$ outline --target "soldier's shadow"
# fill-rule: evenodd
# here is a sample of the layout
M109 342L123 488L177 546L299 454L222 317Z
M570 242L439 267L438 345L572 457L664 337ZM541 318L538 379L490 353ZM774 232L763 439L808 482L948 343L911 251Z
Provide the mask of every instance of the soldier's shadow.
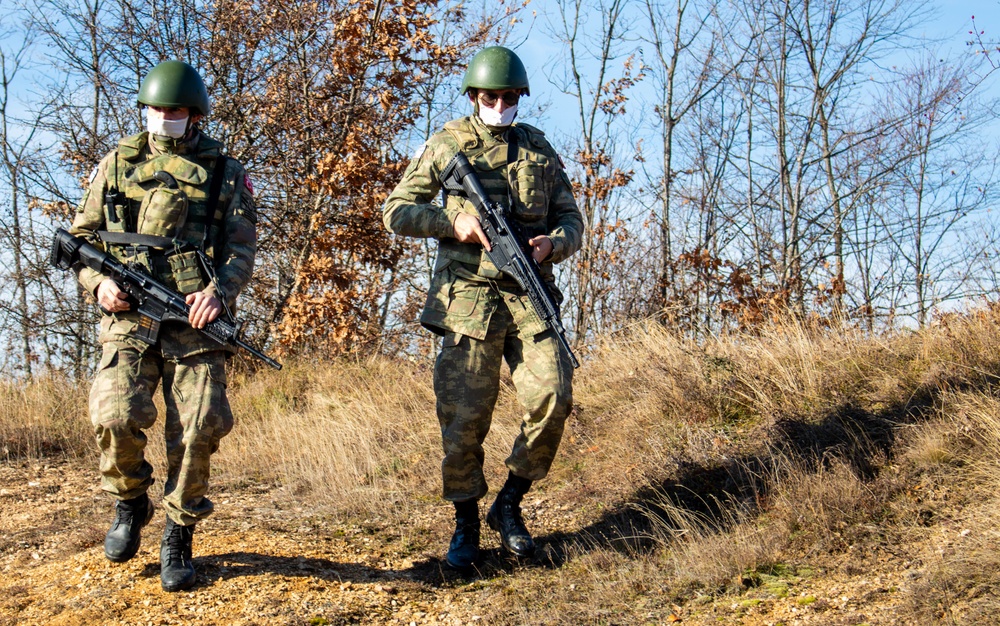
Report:
M842 406L832 410L819 422L786 418L775 421L767 430L762 446L754 453L730 458L723 462L702 464L683 463L672 476L634 492L623 505L612 509L587 526L572 532L557 532L535 538L541 549L530 562L536 567L557 568L579 555L598 550L609 550L626 555L646 554L656 549L679 528L677 519L699 519L704 528L722 532L743 516L759 514L759 503L766 502L775 485L768 477L790 464L802 471L816 472L835 461L847 464L862 481L872 480L892 456L898 427L923 420L935 397L925 390L905 404L874 413L851 406Z
M480 555L473 566L466 570L457 570L447 565L443 557L445 547L440 545L441 555L428 557L415 563L410 567L398 570L382 570L378 573L386 579L412 581L423 584L448 586L453 584L460 585L476 580L487 579L506 574L512 574L520 569L547 565L550 560L545 556L543 547L535 556L528 558L518 558L499 548L484 548L480 550Z
M257 576L264 572L291 577L308 577L331 584L349 582L370 582L384 577L385 571L358 563L340 562L327 559L272 555L243 551L196 556L192 559L198 574L198 582L196 586L210 586L213 581L226 580L247 576ZM160 563L147 563L141 575L145 577L159 576L160 570Z

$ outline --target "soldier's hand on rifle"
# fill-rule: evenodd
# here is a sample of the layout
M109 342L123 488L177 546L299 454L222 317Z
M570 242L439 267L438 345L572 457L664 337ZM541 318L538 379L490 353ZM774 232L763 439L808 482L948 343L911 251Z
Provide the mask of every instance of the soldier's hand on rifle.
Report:
M540 235L529 240L528 243L532 250L532 256L537 263L540 263L546 259L551 253L553 249L553 244L547 235Z
M96 294L99 306L106 312L111 313L122 311L130 309L130 305L127 299L127 293L123 291L113 279L109 278L105 278L98 286Z
M453 225L455 233L455 238L459 241L465 243L481 243L489 252L492 248L478 218L472 215L464 213L459 213L456 218Z
M222 309L221 302L213 295L204 291L199 291L188 294L185 299L186 303L190 306L189 318L189 322L191 326L197 329L202 329L209 323L218 317Z

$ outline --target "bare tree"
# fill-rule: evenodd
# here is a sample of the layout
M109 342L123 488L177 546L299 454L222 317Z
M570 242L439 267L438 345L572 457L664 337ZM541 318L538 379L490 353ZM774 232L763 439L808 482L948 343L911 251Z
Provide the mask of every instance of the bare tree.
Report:
M15 131L12 115L12 86L19 72L23 70L25 57L31 47L31 31L26 29L19 46L11 52L0 47L0 162L3 168L4 183L9 187L9 207L0 220L0 228L11 255L9 277L14 285L13 302L2 306L13 314L19 328L18 339L20 354L16 360L17 368L26 377L31 378L35 356L32 344L33 331L31 311L28 304L29 290L25 264L26 253L24 235L22 231L22 212L26 210L27 193L23 173L38 126L37 121L21 127L21 134Z
M54 137L48 132L56 111L47 98L29 99L59 93L59 86L46 83L44 70L33 59L40 46L39 37L43 32L35 14L19 9L17 15L26 17L5 41L17 41L16 48L0 47L0 185L5 191L6 209L0 219L0 239L3 243L4 257L4 293L0 306L11 323L3 325L0 331L9 344L19 347L4 354L11 368L27 378L40 371L64 368L73 357L66 349L73 344L62 341L75 333L68 327L67 314L76 308L62 297L66 292L61 276L52 276L48 261L51 238L51 225L45 213L53 207L40 201L52 179L57 154Z
M877 61L888 53L885 42L899 42L916 20L926 15L926 3L897 0L893 2L866 0L855 2L839 1L824 3L804 3L802 12L791 12L792 34L808 69L809 86L816 123L818 153L815 158L825 174L826 201L829 205L834 264L832 287L835 316L842 315L844 284L844 215L853 208L848 201L851 193L841 184L844 179L838 175L839 163L850 146L870 140L897 121L892 119L872 119L865 123L846 125L837 123L838 119L849 119L845 111L864 111L858 100L868 94L858 86L864 83L859 77L866 64Z
M576 197L587 225L581 249L569 278L573 295L575 342L580 345L591 331L602 332L603 320L596 312L614 291L621 250L627 249L622 240L629 236L621 215L621 191L631 180L633 171L620 163L625 157L618 152L632 149L617 145L622 135L616 124L625 116L629 89L643 78L644 67L625 51L626 36L632 25L626 13L627 3L622 0L600 0L588 8L581 0L566 0L558 3L557 23L551 27L552 34L564 48L567 60L564 75L550 78L560 91L571 98L577 119L570 149L578 169L571 172Z
M997 159L981 150L966 150L976 139L976 133L991 115L972 98L964 95L963 77L968 74L968 67L927 59L924 63L899 81L891 91L898 107L912 112L908 122L896 128L889 154L905 154L908 158L898 166L889 201L881 213L888 244L897 252L902 262L897 282L906 287L896 307L898 314L912 314L920 326L926 324L935 305L967 296L974 261L983 254L988 243L968 236L979 231L974 226L981 213L989 207L994 195L989 181L995 173Z
M681 0L663 2L645 1L645 10L648 27L641 39L651 47L650 73L655 93L653 111L657 119L661 147L660 176L651 182L657 189L659 222L660 268L658 283L660 307L670 300L677 300L686 290L682 278L674 276L678 251L673 244L676 167L676 132L683 119L727 80L743 59L724 59L718 52L719 43L730 35L716 12L716 3L704 3ZM705 174L706 159L703 151L688 172ZM712 245L701 236L692 245L696 249ZM706 206L707 197L697 203L703 210Z

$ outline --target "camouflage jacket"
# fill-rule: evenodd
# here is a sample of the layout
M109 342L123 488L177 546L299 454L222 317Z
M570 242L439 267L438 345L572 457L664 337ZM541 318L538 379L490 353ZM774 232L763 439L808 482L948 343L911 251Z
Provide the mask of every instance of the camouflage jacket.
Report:
M502 274L488 259L481 245L461 243L454 238L453 222L460 211L479 217L475 207L463 198L448 195L440 205L435 203L441 188L440 175L456 152L462 151L474 166L490 199L510 207L512 215L528 237L545 233L553 243L553 252L541 264L541 273L557 301L563 298L554 284L553 265L570 256L580 248L584 227L583 219L573 197L571 185L558 156L541 131L525 124L512 125L506 133L494 134L474 115L449 122L420 148L383 207L383 221L388 230L398 235L438 238L438 255L421 321L424 326L438 334L454 332L484 340L493 313L502 305L509 309L524 336L533 336L545 330L544 324L535 314L527 297L510 278ZM516 134L517 154L509 154L506 138L512 133Z
M82 199L70 230L125 262L142 265L157 279L184 294L204 289L222 299L231 307L251 278L256 251L256 211L251 183L242 165L234 159L226 157L218 202L213 215L208 215L208 198L217 160L222 154L222 144L197 131L192 139L183 142L154 140L145 132L122 139L115 150L104 157L91 174L89 186ZM165 356L183 356L220 349L220 345L184 324L167 322L161 331L160 348ZM103 316L100 342L119 341L141 345L133 336L138 324L138 316L133 310ZM140 233L188 244L184 252L175 249L145 249L103 242L98 231L114 234ZM82 265L77 270L78 280L92 295L106 276ZM202 248L211 261L215 277L205 276L193 248ZM105 194L116 189L120 192L112 216L105 202Z

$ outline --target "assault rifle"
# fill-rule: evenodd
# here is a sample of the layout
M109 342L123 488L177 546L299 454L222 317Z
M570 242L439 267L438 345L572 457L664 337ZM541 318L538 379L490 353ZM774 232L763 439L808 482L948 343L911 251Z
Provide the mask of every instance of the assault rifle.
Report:
M61 269L69 269L78 263L111 277L128 295L132 306L140 315L137 337L150 345L155 344L159 335L161 322L176 321L187 324L190 308L182 295L169 288L134 266L124 264L80 238L74 236L61 227L56 233L50 257L50 264ZM218 317L197 331L221 344L240 348L274 368L280 370L282 365L241 339L242 322Z
M537 262L525 250L519 240L519 233L508 218L508 210L498 203L491 203L473 167L464 154L459 151L441 174L442 185L446 193L465 197L472 202L479 214L481 224L491 247L486 253L491 262L500 270L512 277L527 294L536 313L549 328L553 329L560 344L566 351L575 369L579 367L579 362L571 349L561 322L559 310L540 274Z

